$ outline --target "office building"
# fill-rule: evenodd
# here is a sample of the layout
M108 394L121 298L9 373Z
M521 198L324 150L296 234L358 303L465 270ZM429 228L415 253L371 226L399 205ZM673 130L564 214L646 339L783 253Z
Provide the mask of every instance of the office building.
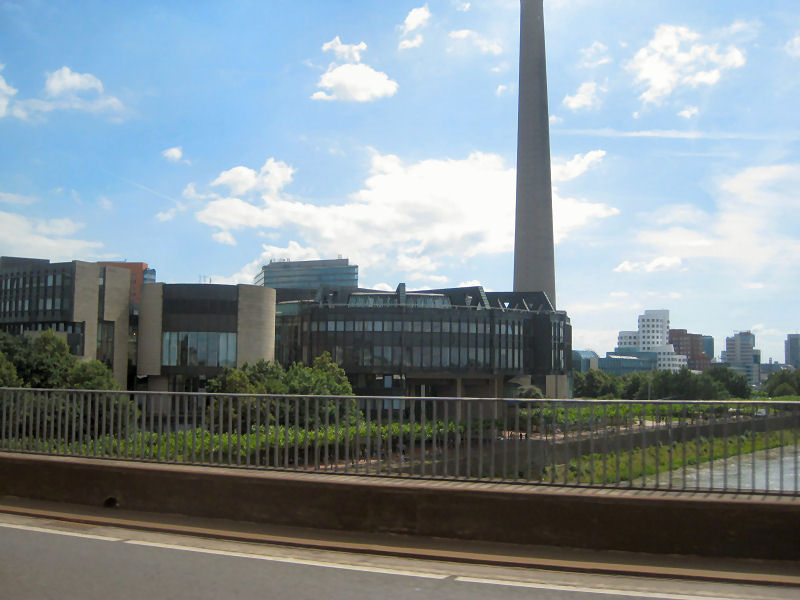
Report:
M648 310L638 317L638 329L634 331L619 331L616 354L626 354L625 350L635 352L640 351L656 353L657 358L657 369L664 370L677 371L684 367L688 366L688 360L686 355L676 353L674 346L669 343L669 335L670 323L668 310Z
M261 286L241 285L181 284L153 283L142 286L138 338L137 387L155 391L204 391L208 380L218 376L225 367L234 368L263 359L269 361L274 359L275 327L275 290Z
M599 358L596 352L589 350L572 350L572 368L573 372L587 372L590 370L596 370L600 367L598 362Z
M676 353L687 357L687 365L690 370L701 371L708 369L711 365L711 357L706 355L704 351L704 337L700 334L692 334L684 329L669 329L669 343L672 344Z
M598 368L604 372L617 376L622 376L637 372L647 372L655 370L658 364L658 354L654 352L637 351L629 348L622 349L618 349L613 352L607 352L606 357L598 359Z
M702 343L703 351L709 358L713 363L715 357L715 346L714 339L712 336L702 335Z
M749 384L753 386L760 385L760 377L761 351L755 348L755 336L749 331L742 331L740 332L735 332L734 336L726 338L726 350L722 352L722 361L728 365L734 370L744 375L747 379Z
M106 364L112 371L115 380L124 388L128 385L128 352L131 288L131 272L126 269L81 261L54 263L44 259L0 257L0 329L14 335L34 335L44 330L52 330L66 341L71 353L86 361L97 359Z
M795 369L800 368L800 334L788 334L785 343L785 363L792 366Z
M571 326L566 313L554 311L544 293L485 292L480 286L411 292L401 283L395 292L372 290L319 289L315 294L291 295L285 290L278 290L276 358L284 365L297 361L308 363L327 350L345 370L358 394L473 397L500 397L506 395L512 382L538 384L549 397L565 397L571 368Z
M555 309L556 303L552 199L545 43L542 0L521 0L519 86L516 207L513 291L518 292L542 291Z
M347 257L331 260L320 260L292 261L284 260L272 261L263 267L254 280L254 284L269 287L275 289L316 289L320 286L354 288L358 287L358 265L350 265Z

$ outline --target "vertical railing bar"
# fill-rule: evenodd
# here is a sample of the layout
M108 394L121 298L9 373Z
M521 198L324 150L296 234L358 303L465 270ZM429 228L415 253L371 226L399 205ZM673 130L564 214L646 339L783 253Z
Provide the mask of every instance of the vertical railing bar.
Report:
M398 450L399 454L398 459L398 474L403 475L407 474L406 471L405 463L408 459L407 453L408 453L404 431L404 416L406 404L406 398L404 396L399 400L400 406L398 413Z
M351 416L351 405L354 401L349 398L345 400L345 412L344 449L344 470L347 474L350 470L351 448L350 449L351 437L351 431L353 422L353 418Z
M11 417L7 417L8 403L8 399L9 395L13 396L13 392L0 391L0 448L7 450L8 446L7 425Z
M634 481L633 475L634 471L633 467L634 459L634 433L633 429L634 421L634 409L635 405L631 403L629 412L626 419L626 427L629 446L629 452L628 461L629 465L628 480L628 487L632 489Z
M737 455L737 485L736 489L737 493L742 493L742 459L741 440L742 434L741 405L737 404L735 411L736 433Z
M723 449L723 488L726 492L728 489L728 466L727 461L728 455L727 448L728 444L727 425L729 414L727 405L723 405L724 409L722 427Z
M549 436L546 427L544 418L545 408L545 400L541 400L536 403L539 407L539 437L540 459L540 468L541 472L538 479L539 483L545 483L545 471L548 465L547 454Z
M289 397L284 397L285 404L284 411L284 430L283 453L283 469L289 469L289 454L290 450L289 445L289 423L290 401Z
M245 429L244 433L246 442L245 443L245 467L249 468L251 463L251 453L252 445L251 441L252 431L251 425L252 425L251 409L255 400L254 397L249 397L244 400L244 404L246 412L245 419ZM239 435L241 440L242 433L240 430ZM238 420L241 424L241 415Z
M478 426L479 430L478 443L478 473L477 475L479 479L484 479L483 468L483 402L478 400Z
M279 468L279 439L280 417L280 398L276 397L273 399L275 406L274 414L273 435L274 446L272 467L276 469Z
M681 406L680 425L681 429L682 469L682 477L681 490L685 490L687 486L687 467L687 430L689 426L687 419L687 407L686 403L682 403Z
M355 469L354 469L356 473L360 472L360 462L362 453L361 446L361 425L362 421L359 417L357 420L355 432L355 445L353 451L353 457L355 464ZM366 403L366 400L362 400L362 402ZM358 413L356 415L358 418Z
M448 466L450 453L449 451L450 441L450 436L449 405L450 401L446 399L443 402L443 431L442 435L443 439L442 441L443 445L443 471L442 475L447 479L449 472Z
M340 420L341 398L334 398L333 400L335 408L334 415L334 471L339 471L340 463Z
M550 453L551 461L551 467L550 484L555 486L557 477L557 458L556 454L557 448L557 441L556 424L558 420L558 409L557 402L553 400L548 401L551 407L551 416L552 420L548 446Z
M464 450L466 454L466 462L464 471L464 475L468 480L472 474L472 403L461 399L457 401L466 409L467 423L466 427L464 429L464 434L466 437L467 446Z
M569 440L569 423L568 404L561 402L560 404L563 408L562 446L564 449L564 476L563 485L568 485L569 469L569 463L571 454Z
M206 397L204 396L193 396L191 400L192 413L191 424L192 437L191 458L191 462L192 464L196 463L196 454L197 432L197 409L201 399ZM187 430L188 428L188 422L187 424ZM188 420L188 413L187 418Z
M672 490L672 474L674 466L673 455L673 421L675 404L670 404L667 415L667 431L668 435L667 439L668 447L668 481L667 485L668 489Z
M771 412L770 408L765 408L764 422L765 426L765 447L766 451L765 470L765 486L767 492L770 488L770 480L769 475L771 454L770 449L769 417Z
M595 405L593 402L590 406L589 420L590 418L589 427L589 465L590 471L589 475L590 479L590 485L595 486L595 449L596 423Z
M496 403L496 405L501 409L502 415L502 432L496 436L498 440L503 442L502 447L502 472L500 478L503 480L508 479L508 435L507 410L507 405L504 400Z
M642 469L641 488L645 488L647 484L647 471L646 467L647 445L646 429L647 409L651 406L659 406L655 404L652 405L648 403L647 405L643 404L642 406L640 418L641 440L641 451Z
M710 409L710 459L709 463L710 473L710 482L709 489L714 489L715 487L714 469L715 451L716 425L716 414L715 407L712 405Z
M241 466L242 445L242 396L236 396L236 435L237 441L236 464L237 466ZM233 398L230 404L233 405Z
M783 428L781 425L778 430L779 440L779 493L783 495L784 489L784 467L783 462L784 458L783 435ZM781 417L783 416L783 410L781 410ZM782 417L781 422L783 421Z
M299 412L301 398L295 398L293 402L295 413L293 432L294 445L293 454L293 464L294 470L298 470L300 462L299 457L299 434L301 430L300 425L300 410Z
M389 405L387 417L387 438L386 442L388 459L388 473L392 474L393 464L393 453L394 449L397 445L394 440L394 421L393 417L394 407L394 399L389 400Z
M526 467L525 471L526 475L525 479L527 482L531 482L533 478L532 449L532 419L533 415L532 402L526 400L525 404L526 408L526 435L525 439L526 451Z
M260 467L261 439L261 413L263 401L264 400L262 396L256 396L253 400L255 411L255 442L254 465L256 468Z
M489 468L490 470L489 477L492 481L496 479L497 447L497 437L498 439L497 424L498 420L497 415L498 402L496 400L492 402L492 409L490 423L490 433L491 437L490 444L490 458Z
M325 429L324 446L324 462L325 470L328 471L330 466L330 409L328 404L324 412ZM329 402L330 400L326 401Z
M383 462L382 456L383 452L382 418L383 406L383 399L376 400L377 408L376 429L377 427L376 440L376 471L379 475L382 472Z
M61 397L59 393L51 392L51 407L49 424L50 428L48 446L48 452L53 451L58 454L59 446L56 442L56 400ZM58 426L58 434L60 438L60 415L59 413Z
M696 412L695 415L695 447L696 451L695 470L695 491L699 491L700 486L700 420L701 410L696 403L693 407Z
M576 436L577 440L576 447L576 485L580 487L582 472L582 439L583 435L582 428L582 409L580 404L575 405L576 421Z
M424 399L420 399L420 415L421 431L420 442L421 448L420 469L420 473L423 478L425 477L427 448L427 433L425 425L426 415L426 403Z
M316 470L320 470L320 436L322 432L322 428L319 417L319 397L314 397L315 409L315 440L314 445L315 461L314 465Z
M309 460L310 436L312 429L310 410L310 400L308 396L303 397L305 420L304 453L304 458L303 465L305 470L309 470ZM316 438L316 423L314 426L314 435Z
M514 420L515 458L514 475L514 479L517 480L522 478L520 468L520 446L522 437L520 429L519 417L520 407L520 400L515 401Z
M437 436L438 425L437 412L437 408L438 402L435 400L429 400L431 407L431 459L431 474L433 478L437 478L439 467L439 452Z

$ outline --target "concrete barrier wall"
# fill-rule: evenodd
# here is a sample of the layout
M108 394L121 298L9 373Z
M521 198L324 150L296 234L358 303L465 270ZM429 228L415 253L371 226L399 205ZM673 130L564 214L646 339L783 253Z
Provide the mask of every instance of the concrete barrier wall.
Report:
M0 495L100 506L111 498L127 509L338 530L397 533L450 538L645 552L800 560L800 547L796 537L800 527L800 502L796 499L709 495L672 495L662 492L636 492L573 490L490 484L426 482L327 475L253 471L207 467L180 466L0 453Z

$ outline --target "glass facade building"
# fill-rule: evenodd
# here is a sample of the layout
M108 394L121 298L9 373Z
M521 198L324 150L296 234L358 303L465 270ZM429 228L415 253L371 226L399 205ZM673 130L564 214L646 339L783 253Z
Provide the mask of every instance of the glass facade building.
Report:
M296 361L307 363L327 351L347 372L357 393L396 394L458 395L458 390L468 394L470 386L476 396L496 395L497 388L517 376L531 375L543 385L546 374L567 374L571 363L571 326L565 313L538 308L549 304L542 294L487 294L479 287L406 293L402 284L396 293L376 291L329 291L327 296L311 300L282 301L277 307L276 357L284 366Z
M254 279L254 284L277 289L293 288L298 289L315 289L320 286L354 288L358 287L358 266L349 264L349 259L335 259L333 260L284 261L273 261L263 266L260 272Z

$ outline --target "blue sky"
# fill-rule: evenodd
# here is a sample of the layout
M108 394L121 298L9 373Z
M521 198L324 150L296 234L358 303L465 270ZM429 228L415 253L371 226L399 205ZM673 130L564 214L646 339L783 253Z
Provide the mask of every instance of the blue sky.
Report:
M364 287L442 287L477 281L493 291L512 286L519 4L517 0L440 0L418 1L330 0L227 2L0 2L0 254L66 259L147 261L166 282L248 282L269 258L349 258L359 266ZM727 334L751 328L764 357L782 361L785 335L798 330L800 255L800 4L793 0L702 2L650 0L545 0L553 170L558 305L573 319L574 347L610 351L619 329L632 329L643 309L670 309L672 326L715 336L718 352Z

